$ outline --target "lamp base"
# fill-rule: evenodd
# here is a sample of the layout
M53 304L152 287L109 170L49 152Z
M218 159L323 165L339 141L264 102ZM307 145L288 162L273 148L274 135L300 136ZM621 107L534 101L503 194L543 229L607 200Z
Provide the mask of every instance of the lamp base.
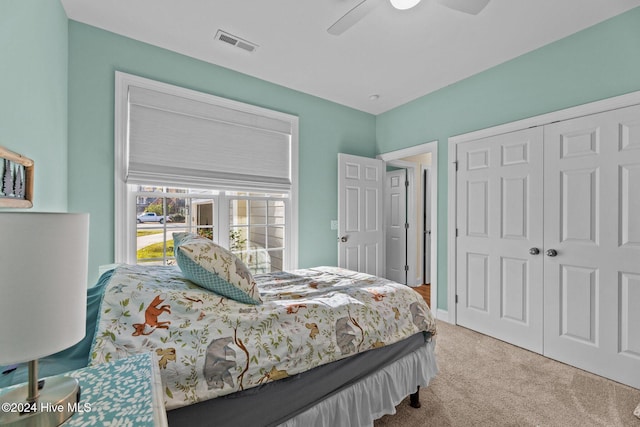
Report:
M78 381L73 378L62 376L46 378L36 402L32 403L27 402L28 389L27 385L16 388L0 396L0 401L2 405L2 411L0 411L0 426L42 427L57 426L63 423L76 412L80 398L80 389Z

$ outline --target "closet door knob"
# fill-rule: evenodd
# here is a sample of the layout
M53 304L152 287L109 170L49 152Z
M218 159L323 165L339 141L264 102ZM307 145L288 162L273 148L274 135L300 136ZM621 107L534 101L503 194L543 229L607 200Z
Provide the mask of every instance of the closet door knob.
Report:
M546 255L550 257L554 257L557 256L558 252L554 249L550 249L546 251Z
M341 238L340 236L340 241L343 242L347 242L348 240L347 236L342 236Z
M537 248L536 247L532 247L531 249L530 247L529 253L532 255L538 255L540 252L541 251Z

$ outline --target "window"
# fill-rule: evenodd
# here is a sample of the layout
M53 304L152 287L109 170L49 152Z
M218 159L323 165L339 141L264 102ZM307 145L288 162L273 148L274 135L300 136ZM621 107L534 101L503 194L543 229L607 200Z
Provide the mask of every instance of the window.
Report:
M228 198L230 248L235 253L240 255L243 260L253 272L265 272L283 269L286 229L286 197L265 197L261 195L243 195L239 193L231 193Z
M218 195L214 192L200 191L162 187L142 186L132 186L136 202L135 216L136 226L136 263L168 265L174 265L172 232L192 232L213 239L214 224L213 219L213 207L216 203L215 199Z
M297 182L298 124L297 117L122 73L116 72L115 154L115 262L169 265L174 264L172 232L181 231L198 233L233 251L256 273L297 268Z
M196 233L228 248L245 262L253 274L283 270L286 246L285 239L287 224L288 194L256 193L246 193L145 186L131 186L136 200L136 263L143 264L173 265L175 263L172 233L177 232L187 232ZM228 219L223 216L224 212L228 212Z

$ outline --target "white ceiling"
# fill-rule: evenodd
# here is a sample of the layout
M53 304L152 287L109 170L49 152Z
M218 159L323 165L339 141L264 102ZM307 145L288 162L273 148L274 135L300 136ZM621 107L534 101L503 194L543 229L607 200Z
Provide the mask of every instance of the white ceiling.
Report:
M571 34L640 5L640 0L492 0L479 15L474 16L448 9L433 0L424 0L413 9L402 11L394 9L386 0L379 0L382 4L340 36L329 35L325 29L362 0L60 0L67 14L71 19L234 70L293 89L374 114L381 113ZM250 53L213 39L218 28L260 46L256 51ZM374 93L380 96L375 102L369 98Z

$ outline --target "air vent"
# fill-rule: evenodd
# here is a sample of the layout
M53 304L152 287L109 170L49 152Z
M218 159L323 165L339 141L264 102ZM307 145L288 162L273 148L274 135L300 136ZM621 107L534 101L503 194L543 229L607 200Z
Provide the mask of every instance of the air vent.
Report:
M247 41L228 33L221 30L218 30L216 34L215 39L239 48L249 52L253 52L259 46L255 44Z

